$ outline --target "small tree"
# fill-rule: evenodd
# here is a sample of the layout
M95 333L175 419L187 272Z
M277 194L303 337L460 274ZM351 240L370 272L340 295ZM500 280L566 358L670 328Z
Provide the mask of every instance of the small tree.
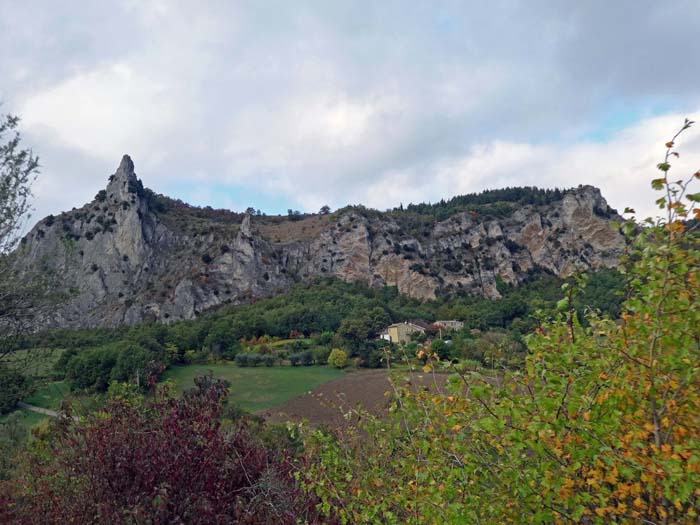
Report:
M347 355L342 349L334 348L331 352L328 358L328 364L333 367L341 369L347 367Z
M31 208L31 186L35 179L39 168L39 160L33 153L31 149L22 149L20 145L21 141L21 136L17 129L20 118L10 115L0 116L0 253L5 253L15 247L18 241L18 234L28 219Z
M31 186L37 175L39 167L38 157L33 154L32 149L21 148L21 137L18 130L19 118L11 115L0 116L0 372L8 380L0 389L9 388L6 392L0 392L0 396L7 395L8 399L16 398L26 393L22 391L28 384L16 375L30 359L24 359L20 361L16 360L17 340L28 332L39 310L39 305L47 300L46 275L28 277L21 274L24 267L18 255L9 253L18 245L20 235L30 216L31 204ZM13 369L3 373L2 368Z
M22 399L27 392L28 382L24 375L15 370L2 367L0 367L0 416L15 409L18 401Z

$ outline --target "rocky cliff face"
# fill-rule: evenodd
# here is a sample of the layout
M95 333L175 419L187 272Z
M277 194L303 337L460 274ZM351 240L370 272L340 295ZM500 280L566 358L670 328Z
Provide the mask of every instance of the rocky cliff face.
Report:
M25 238L15 255L23 273L28 279L36 272L52 272L66 299L44 324L77 327L131 324L146 320L167 322L193 318L200 312L223 303L239 303L274 294L296 282L331 276L375 286L397 286L400 292L420 299L432 299L438 291L462 290L497 298L496 278L516 285L534 271L545 270L564 277L577 268L613 267L625 243L611 222L617 218L596 188L585 186L564 192L558 200L542 205L516 205L498 216L461 210L445 220L424 222L417 228L406 221L400 213L383 213L361 208L348 208L329 215L303 216L297 219L254 216L189 207L145 190L135 174L132 160L126 155L104 190L82 208L41 220Z

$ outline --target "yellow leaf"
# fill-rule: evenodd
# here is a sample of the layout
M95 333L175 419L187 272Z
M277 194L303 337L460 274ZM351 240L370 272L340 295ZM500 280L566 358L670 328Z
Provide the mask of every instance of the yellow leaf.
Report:
M608 483L615 484L617 483L617 480L618 472L616 468L613 468L611 471L606 474L605 479Z

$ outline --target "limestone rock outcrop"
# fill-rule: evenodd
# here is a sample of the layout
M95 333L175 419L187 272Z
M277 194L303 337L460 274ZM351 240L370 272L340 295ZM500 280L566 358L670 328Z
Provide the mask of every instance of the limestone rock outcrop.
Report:
M419 231L407 225L400 213L371 211L361 207L347 208L331 214L294 217L270 217L193 207L146 190L136 175L132 160L125 155L117 170L92 202L56 217L45 217L29 232L14 255L25 279L39 272L50 274L64 298L43 325L79 327L131 324L148 320L166 322L193 318L207 309L226 303L241 303L281 292L296 282L309 282L325 275L373 286L396 286L401 294L428 300L441 291L459 290L498 298L497 279L516 285L538 270L565 276L578 268L589 269L615 266L625 241L612 222L619 219L595 187L583 186L563 192L560 198L546 204L516 205L507 213L481 215L472 211L459 211L445 219L424 223Z

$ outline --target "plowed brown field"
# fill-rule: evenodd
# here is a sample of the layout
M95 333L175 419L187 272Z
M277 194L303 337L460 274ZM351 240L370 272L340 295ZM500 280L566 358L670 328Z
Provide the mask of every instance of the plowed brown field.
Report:
M387 370L374 370L353 372L324 384L310 392L290 400L277 407L265 411L260 414L269 421L278 423L282 422L307 420L310 424L324 424L331 427L342 426L353 422L353 418L347 419L343 416L348 411L359 406L372 414L379 415L385 414L390 404L392 390ZM447 374L428 374L410 373L410 381L413 386L419 388L442 388L447 378Z

